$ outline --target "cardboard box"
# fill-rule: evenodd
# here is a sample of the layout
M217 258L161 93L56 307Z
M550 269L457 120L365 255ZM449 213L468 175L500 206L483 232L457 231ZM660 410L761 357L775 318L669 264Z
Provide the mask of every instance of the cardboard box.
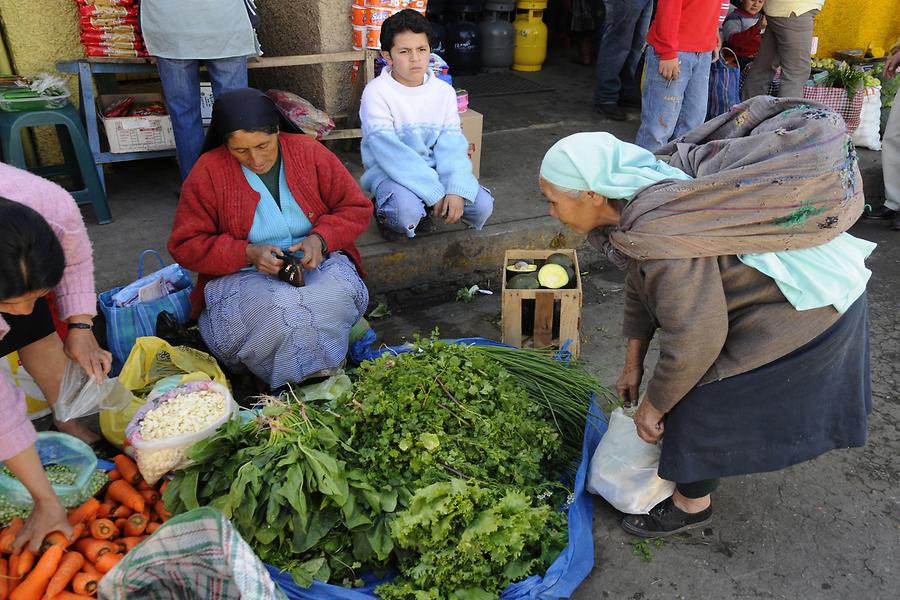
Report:
M131 94L129 95L101 95L98 100L99 110L99 118L103 124L111 153L123 153L164 150L175 148L175 142L170 116L118 117L107 118L103 116L103 111L117 101L130 96L134 98L135 103L145 104L155 102L164 102L161 94Z
M480 178L480 163L482 143L483 115L469 108L464 112L460 114L460 118L462 131L469 143L469 157L472 164L473 172L476 178Z

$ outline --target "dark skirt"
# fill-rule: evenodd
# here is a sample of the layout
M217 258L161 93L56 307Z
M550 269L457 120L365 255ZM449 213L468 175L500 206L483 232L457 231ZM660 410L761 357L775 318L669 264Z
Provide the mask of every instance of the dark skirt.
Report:
M0 358L7 355L46 337L55 331L55 327L50 307L46 298L39 298L35 303L33 311L27 315L10 315L2 312L2 317L10 328L9 332L0 341Z
M867 301L865 293L827 330L799 349L773 362L748 372L694 388L666 416L659 473L663 479L683 483L720 477L778 470L813 458L832 449L864 446L867 433L867 419L872 407Z

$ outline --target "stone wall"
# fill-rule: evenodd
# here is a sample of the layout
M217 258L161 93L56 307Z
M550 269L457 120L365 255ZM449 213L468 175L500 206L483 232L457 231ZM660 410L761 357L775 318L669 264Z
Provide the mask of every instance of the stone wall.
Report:
M258 3L261 20L258 36L265 56L276 56L351 51L350 0L263 0ZM338 114L346 111L349 100L351 62L327 65L251 70L251 84L262 89L276 87L293 92L307 99L330 114Z

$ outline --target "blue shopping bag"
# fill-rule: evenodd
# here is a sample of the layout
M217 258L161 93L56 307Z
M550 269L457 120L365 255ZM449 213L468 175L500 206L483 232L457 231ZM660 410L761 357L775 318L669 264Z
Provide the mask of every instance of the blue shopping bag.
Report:
M146 250L140 254L137 280L127 286L117 287L98 295L99 306L106 320L108 350L113 354L113 366L110 375L116 375L121 369L138 337L155 335L157 316L164 311L172 313L181 324L186 324L190 318L191 307L189 296L192 289L192 283L188 274L178 263L166 266L161 255L156 250ZM161 278L168 292L157 300L137 301L138 289ZM149 253L155 255L159 261L161 269L145 277L143 273L143 264L144 256Z
M706 121L727 112L735 105L740 103L740 90L741 74L736 55L728 48L722 48L719 60L711 63L709 82L708 101ZM723 52L730 52L734 58L734 63L727 61Z

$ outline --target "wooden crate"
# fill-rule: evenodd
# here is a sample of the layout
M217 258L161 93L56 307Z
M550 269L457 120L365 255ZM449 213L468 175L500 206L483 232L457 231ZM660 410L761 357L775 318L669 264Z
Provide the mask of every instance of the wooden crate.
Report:
M580 350L580 331L582 296L582 284L577 255L575 249L547 250L535 250L512 249L506 251L503 265L501 314L502 342L517 347L534 347L539 348L559 345L567 340L572 340L568 348L576 357ZM547 257L555 253L568 254L573 260L575 275L575 287L564 289L542 289L532 290L507 288L507 275L506 266L520 260L532 260L540 268ZM534 322L532 335L523 334L522 319L524 301L534 300ZM554 306L558 300L560 304L559 319L554 323ZM558 337L553 336L554 325L558 327Z

